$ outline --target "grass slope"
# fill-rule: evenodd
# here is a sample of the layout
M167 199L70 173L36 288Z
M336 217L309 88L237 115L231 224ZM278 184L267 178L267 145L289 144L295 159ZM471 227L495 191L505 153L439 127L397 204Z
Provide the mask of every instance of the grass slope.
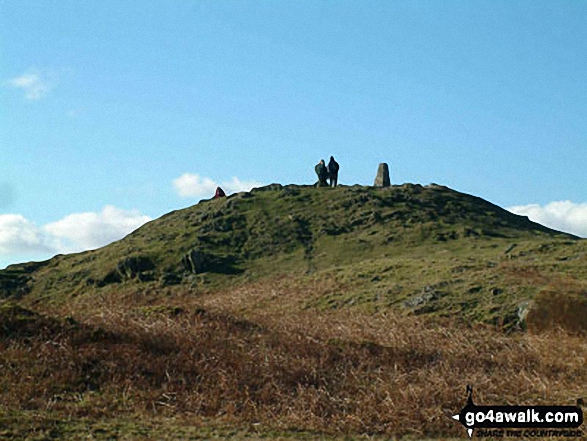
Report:
M468 328L419 317L403 317L390 314L363 315L355 311L339 311L325 315L313 310L294 315L262 314L247 319L213 303L194 299L182 302L183 308L158 307L140 311L104 304L99 314L73 319L53 319L7 303L1 309L0 358L0 420L4 420L7 437L47 429L46 440L83 430L83 421L125 437L157 418L166 424L172 439L181 439L186 427L231 427L244 433L263 434L271 438L296 432L351 437L363 435L430 437L462 436L462 428L449 417L464 405L464 385L475 384L477 402L499 404L573 404L577 398L587 397L587 346L583 338L559 334L534 335L518 333L510 336L488 328ZM240 292L242 298L260 293ZM160 428L150 427L153 436Z
M587 398L587 345L583 336L587 306L587 250L584 241L545 228L482 200L444 187L406 185L383 189L350 186L333 189L274 185L222 199L206 201L150 222L124 239L98 250L55 258L45 262L13 265L0 273L0 384L0 439L226 439L363 439L463 437L463 429L449 417L464 405L464 386L473 383L478 404L574 404L577 398ZM502 332L526 327L538 333Z

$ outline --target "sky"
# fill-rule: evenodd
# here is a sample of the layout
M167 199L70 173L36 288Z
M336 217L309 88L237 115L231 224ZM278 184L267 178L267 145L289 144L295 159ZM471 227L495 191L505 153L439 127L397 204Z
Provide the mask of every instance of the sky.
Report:
M388 162L393 183L438 183L482 198L551 227L587 237L587 184L585 159L587 148L587 1L493 0L297 1L93 0L0 0L0 266L98 247L119 239L147 221L212 196L218 184L229 193L271 183L314 184L314 164L333 155L340 164L339 183L372 185L379 162Z

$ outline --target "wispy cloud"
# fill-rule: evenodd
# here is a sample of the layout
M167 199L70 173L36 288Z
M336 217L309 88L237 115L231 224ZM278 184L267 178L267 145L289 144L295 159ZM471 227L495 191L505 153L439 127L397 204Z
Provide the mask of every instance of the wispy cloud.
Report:
M256 181L241 181L239 178L235 177L228 181L224 181L219 183L207 177L202 177L198 174L186 173L173 180L173 184L180 197L213 197L216 187L221 187L228 194L244 191L248 191L255 187L263 185Z
M38 72L34 71L30 71L9 80L4 83L11 87L17 88L22 90L26 99L31 100L38 100L46 96L53 88L55 81L44 77Z
M587 237L587 203L574 203L570 201L558 201L551 202L543 206L537 204L533 204L509 207L508 210L519 215L525 215L531 220L553 229L573 234L582 237Z
M112 206L106 206L102 211L71 214L57 221L40 227L20 214L6 214L0 215L0 255L19 256L32 254L48 256L52 254L75 252L98 248L120 239L145 223L152 219L135 210L125 210Z

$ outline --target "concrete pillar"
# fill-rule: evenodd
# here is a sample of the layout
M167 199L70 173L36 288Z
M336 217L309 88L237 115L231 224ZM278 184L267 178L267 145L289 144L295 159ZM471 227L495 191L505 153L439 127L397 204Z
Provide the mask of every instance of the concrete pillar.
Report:
M389 172L389 168L387 163L380 163L378 169L374 184L375 187L390 187L391 185Z

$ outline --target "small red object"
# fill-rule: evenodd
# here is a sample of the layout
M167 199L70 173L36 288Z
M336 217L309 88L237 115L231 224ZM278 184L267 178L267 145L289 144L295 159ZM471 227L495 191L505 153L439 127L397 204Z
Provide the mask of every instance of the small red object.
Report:
M224 191L219 187L217 187L214 197L215 198L225 197L226 195Z

